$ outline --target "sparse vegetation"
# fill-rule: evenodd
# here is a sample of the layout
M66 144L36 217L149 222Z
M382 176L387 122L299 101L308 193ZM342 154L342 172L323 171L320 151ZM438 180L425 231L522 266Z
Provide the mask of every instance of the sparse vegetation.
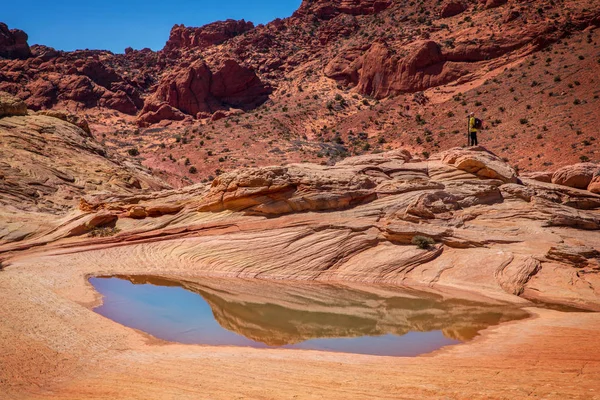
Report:
M429 249L435 244L435 240L429 237L421 236L417 235L412 238L411 243L416 246L420 249Z
M110 237L115 235L119 233L120 229L116 227L94 227L88 234L89 237Z

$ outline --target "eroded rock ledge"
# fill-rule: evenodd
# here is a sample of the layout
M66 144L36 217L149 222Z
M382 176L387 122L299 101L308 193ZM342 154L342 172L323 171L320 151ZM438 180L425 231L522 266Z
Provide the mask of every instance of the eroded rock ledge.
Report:
M253 278L334 281L382 282L438 290L459 290L505 301L539 300L600 311L600 247L600 195L578 188L584 180L590 186L599 166L587 164L556 173L561 182L575 187L523 178L500 158L481 147L464 149L456 148L432 156L429 160L416 159L406 150L349 158L332 167L307 164L240 170L219 176L210 187L200 185L174 190L112 195L108 193L87 196L80 200L80 210L62 217L49 232L0 246L0 256L7 265L36 253L41 262L56 263L92 262L101 270L112 270L117 262L124 271L133 271L141 263L165 266L162 274L232 276ZM105 225L115 226L114 236L90 238L87 232ZM436 241L430 248L420 249L412 243L415 236L425 236Z

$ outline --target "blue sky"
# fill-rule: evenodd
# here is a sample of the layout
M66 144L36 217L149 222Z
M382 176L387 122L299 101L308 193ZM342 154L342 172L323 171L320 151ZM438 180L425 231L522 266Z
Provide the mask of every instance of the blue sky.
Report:
M168 1L148 0L106 0L102 1L78 0L35 0L26 2L7 1L2 7L0 21L5 23L11 28L23 29L29 36L29 44L44 44L60 50L91 49L105 49L121 53L129 46L138 49L146 47L158 50L164 46L173 25L182 23L187 26L200 26L214 21L228 19L245 19L256 24L269 22L278 17L282 18L289 16L299 7L301 0L223 0L219 1L203 0L172 0Z

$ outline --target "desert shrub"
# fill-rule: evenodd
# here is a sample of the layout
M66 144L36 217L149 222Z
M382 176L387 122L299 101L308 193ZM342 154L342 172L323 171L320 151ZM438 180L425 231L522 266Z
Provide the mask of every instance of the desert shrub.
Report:
M191 166L189 169L189 173L194 174L198 173L197 172L197 168L195 166Z
M132 148L128 150L128 153L129 155L134 157L139 155L140 154L138 149L136 148Z
M523 125L524 125L528 123L528 119L524 118L522 118L518 121Z
M429 249L433 244L434 246L435 242L432 238L428 237L422 236L417 235L412 238L411 243L421 249Z
M120 229L116 227L95 227L89 232L88 236L91 237L108 237L113 236L120 232Z

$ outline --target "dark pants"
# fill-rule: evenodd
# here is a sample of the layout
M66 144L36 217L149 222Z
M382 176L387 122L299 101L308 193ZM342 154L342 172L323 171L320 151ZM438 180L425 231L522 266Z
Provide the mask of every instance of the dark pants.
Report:
M477 136L477 132L471 132L470 135L470 146L477 146L478 144Z

